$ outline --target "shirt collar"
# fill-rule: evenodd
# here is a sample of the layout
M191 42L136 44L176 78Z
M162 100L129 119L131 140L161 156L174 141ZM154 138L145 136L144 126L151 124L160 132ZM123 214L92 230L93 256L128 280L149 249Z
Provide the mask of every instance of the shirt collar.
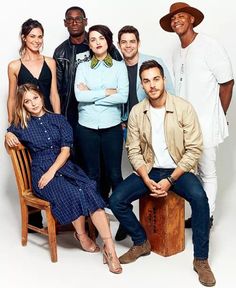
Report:
M96 69L100 64L101 63L103 62L105 65L105 66L110 68L113 64L113 60L111 56L109 55L111 54L107 54L107 56L101 61L97 59L95 55L94 54L91 60L91 67L92 69Z
M167 94L167 95L165 107L166 112L174 112L174 108L173 99L172 100L171 96L173 97L175 96L173 96L168 93ZM147 97L146 97L144 101L143 112L144 113L145 113L150 110L150 103Z

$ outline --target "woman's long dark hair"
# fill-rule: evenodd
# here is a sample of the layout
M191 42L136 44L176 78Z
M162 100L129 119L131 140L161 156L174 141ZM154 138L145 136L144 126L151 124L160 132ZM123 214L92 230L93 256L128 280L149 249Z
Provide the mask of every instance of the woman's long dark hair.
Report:
M34 20L30 18L30 19L27 20L22 24L20 33L21 45L20 49L19 50L19 54L22 55L24 51L26 46L25 41L25 37L30 33L32 29L37 28L41 29L43 36L44 34L44 29L42 25L39 21L35 20Z

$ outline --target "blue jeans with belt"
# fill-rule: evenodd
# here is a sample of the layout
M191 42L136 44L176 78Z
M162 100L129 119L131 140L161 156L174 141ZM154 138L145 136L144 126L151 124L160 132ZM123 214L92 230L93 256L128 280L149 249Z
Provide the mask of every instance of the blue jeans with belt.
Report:
M208 258L209 242L209 208L207 196L198 178L194 174L189 172L190 173L184 173L175 183L171 188L171 190L189 202L192 210L192 228L193 234L192 238L194 247L194 258L201 259L203 260ZM133 207L131 203L136 200L141 198L145 194L149 193L148 188L144 183L141 177L133 173L122 182L113 192L109 200L110 207L122 226L131 237L135 245L140 245L146 241L147 237L145 231L141 225L133 211ZM171 175L174 169L165 169L153 168L149 174L150 178L157 182Z

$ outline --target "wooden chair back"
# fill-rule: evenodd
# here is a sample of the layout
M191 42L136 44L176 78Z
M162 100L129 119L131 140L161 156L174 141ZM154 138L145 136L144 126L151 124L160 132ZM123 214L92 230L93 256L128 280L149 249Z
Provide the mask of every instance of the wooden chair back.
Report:
M23 246L27 246L28 234L28 229L30 229L41 234L48 236L49 240L49 244L51 257L51 262L57 262L57 253L56 230L56 222L51 212L51 208L49 202L39 198L33 194L32 188L31 175L31 157L29 151L24 145L20 144L16 147L12 148L6 147L9 154L11 158L12 163L17 184L20 202L21 208L22 230L22 237L21 241ZM28 219L29 213L32 213L43 210L44 210L46 214L47 224L47 228L39 228L33 225L28 223Z
M31 171L30 167L31 165L31 157L29 152L27 148L21 144L20 144L16 147L12 148L8 147L8 151L11 158L14 171L18 189L19 194L20 198L27 194L28 195L32 195Z
M28 233L28 229L30 229L41 234L48 236L51 259L52 262L57 262L57 247L56 234L57 230L62 231L68 230L63 228L63 226L57 225L55 220L52 214L51 209L50 202L39 198L33 194L32 188L31 173L31 157L29 151L24 145L20 144L16 147L12 148L6 147L11 159L14 171L17 184L20 201L21 208L22 230L22 237L21 241L23 246L27 246ZM44 210L46 214L47 226L46 228L39 228L35 226L28 223L28 217L29 213ZM95 228L89 216L87 219L89 229L88 233L93 240L97 237L95 235L96 233Z

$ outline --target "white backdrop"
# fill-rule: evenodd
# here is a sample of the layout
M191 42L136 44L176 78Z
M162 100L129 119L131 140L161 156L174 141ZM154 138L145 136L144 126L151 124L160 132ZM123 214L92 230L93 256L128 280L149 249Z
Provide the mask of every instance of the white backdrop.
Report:
M54 50L68 35L63 23L64 15L65 10L71 6L77 5L83 7L86 12L88 19L88 26L96 24L104 24L110 27L114 34L114 42L117 43L117 32L123 26L128 24L133 25L140 31L141 41L141 51L145 53L161 57L166 61L167 65L171 66L171 52L179 38L173 33L168 33L162 30L159 25L159 19L167 13L173 1L165 0L148 0L144 1L130 0L122 0L118 1L106 0L88 0L74 1L66 0L48 1L44 0L38 1L25 0L17 1L6 1L1 11L0 26L1 31L0 60L0 93L1 97L0 116L1 129L0 132L0 178L1 182L0 217L1 221L7 221L9 213L19 216L18 206L15 186L15 182L9 160L3 145L5 130L7 126L7 118L6 105L8 90L7 65L10 61L19 57L18 50L20 46L19 33L21 25L26 19L31 18L39 20L43 24L45 31L43 55L52 56ZM199 9L204 13L205 17L204 21L196 28L196 31L205 33L213 36L223 44L231 57L233 67L236 67L235 38L233 27L236 27L236 19L235 14L236 8L233 0L226 0L223 2L219 0L198 0L196 1L188 1L189 4ZM233 100L227 116L230 123L230 137L220 146L218 159L219 191L216 213L222 217L230 208L230 204L235 201L233 190L236 185L235 174L235 166L236 162L235 147L235 100Z

